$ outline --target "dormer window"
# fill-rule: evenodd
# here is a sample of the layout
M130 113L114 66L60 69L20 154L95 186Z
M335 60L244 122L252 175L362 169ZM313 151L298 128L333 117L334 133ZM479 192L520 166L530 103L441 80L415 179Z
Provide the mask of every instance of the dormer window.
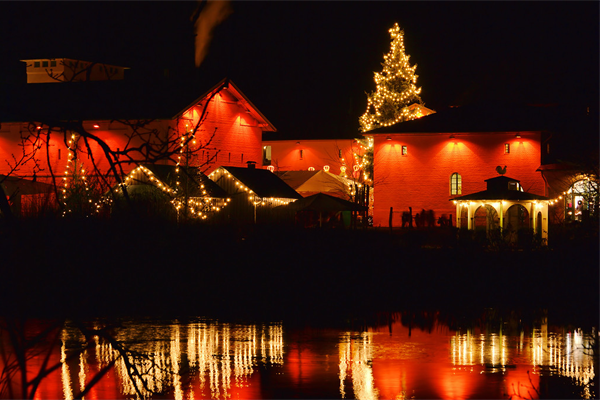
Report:
M508 181L508 189L510 190L519 191L523 191L523 189L520 185L519 182L514 181L510 181L509 183Z

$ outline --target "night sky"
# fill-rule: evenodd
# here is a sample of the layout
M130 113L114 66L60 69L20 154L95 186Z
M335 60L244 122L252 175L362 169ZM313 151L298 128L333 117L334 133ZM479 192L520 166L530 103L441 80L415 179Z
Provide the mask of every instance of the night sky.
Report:
M373 72L381 70L382 57L389 49L390 39L388 30L397 21L405 33L405 45L412 64L417 64L418 86L422 87L422 98L426 106L436 109L484 100L510 100L543 103L555 102L597 106L599 94L599 2L455 2L271 1L267 2L239 1L231 3L232 13L215 28L207 56L198 69L194 64L194 25L190 21L198 2L101 2L0 2L1 82L25 81L24 66L17 60L26 58L67 57L127 66L130 79L148 79L162 76L165 68L171 77L215 83L225 77L230 77L276 127L280 138L321 137L353 137L358 131L358 118L366 108L365 91L374 91Z

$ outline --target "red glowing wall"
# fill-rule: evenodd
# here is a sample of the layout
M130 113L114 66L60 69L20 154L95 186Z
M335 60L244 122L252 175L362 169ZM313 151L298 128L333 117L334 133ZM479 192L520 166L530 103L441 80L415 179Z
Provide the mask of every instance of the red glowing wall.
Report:
M195 153L193 163L197 165L202 165L207 175L220 166L246 167L248 161L255 161L257 167L262 167L262 128L256 118L242 106L225 90L215 96L208 108L205 121L197 132L197 141L203 148ZM176 123L181 132L185 132L185 125L195 126L202 113L203 104L192 107L186 111Z
M262 146L270 146L271 150L271 163L276 170L285 171L305 171L314 168L314 170L322 170L324 166L329 166L329 172L338 175L341 173L340 167L345 166L347 174L350 175L354 164L354 154L358 154L361 151L359 145L352 139L328 139L326 140L296 140L264 141Z
M450 178L453 173L461 174L462 187L461 196L487 189L485 180L497 176L496 166L507 167L505 176L520 180L525 191L544 196L544 182L540 173L536 171L541 162L540 143L541 136L539 132L520 132L520 139L514 133L475 133L455 134L455 138L450 138L450 134L408 134L374 135L374 226L388 226L391 206L393 209L393 226L402 226L401 213L412 207L413 217L423 209L435 211L436 218L443 214L452 215L453 225L455 221L455 205L450 201L454 196L450 196ZM506 143L509 147L507 153Z
M246 166L246 161L256 161L258 166L262 166L262 128L252 114L239 104L225 90L215 96L208 108L207 118L196 132L197 148L201 147L192 158L190 165L203 165L208 174L219 166ZM52 132L48 148L44 142L35 157L43 170L36 173L35 177L38 181L51 183L51 177L48 160L60 186L68 164L69 152L66 144L71 138L71 134ZM37 127L26 122L0 124L0 174L10 174L12 165L22 156L21 136L32 138L28 129L36 131ZM169 134L177 136L186 132L186 123L191 131L196 124L203 110L202 103L187 110L178 118L170 120L155 120L140 128L140 133L147 133L154 130L159 133L158 137L164 140ZM102 140L113 150L123 150L129 137L133 130L125 124L115 121L84 121L83 125L84 129ZM109 169L109 164L100 146L92 140L88 140L92 155L101 172L106 173ZM79 160L84 166L87 174L92 174L92 160L83 141L79 139L78 147L81 151ZM34 160L30 160L18 168L11 175L26 179L33 179ZM41 126L42 137L46 139L47 126ZM137 147L142 142L133 140L128 147ZM124 165L124 171L128 172L137 165ZM33 148L29 141L24 149L28 152ZM139 153L133 155L137 160L144 161Z

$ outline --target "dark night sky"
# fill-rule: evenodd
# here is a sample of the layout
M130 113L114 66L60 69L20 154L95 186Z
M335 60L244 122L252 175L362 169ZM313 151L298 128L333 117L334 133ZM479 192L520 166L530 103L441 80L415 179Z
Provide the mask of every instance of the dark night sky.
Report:
M364 92L374 90L373 71L380 71L383 54L388 51L390 41L388 29L397 21L405 32L405 44L412 64L417 63L418 85L422 87L422 100L433 109L485 99L575 103L597 105L599 93L599 2L422 2L307 1L301 2L271 1L267 2L239 1L232 3L233 13L215 29L208 56L199 68L194 67L194 30L190 19L197 2L101 2L0 2L1 81L25 80L24 68L18 59L44 57L66 57L103 62L130 67L130 77L143 78L161 74L166 67L172 76L199 79L207 77L212 85L225 76L230 77L278 129L280 138L353 136L358 128L357 120L367 106Z

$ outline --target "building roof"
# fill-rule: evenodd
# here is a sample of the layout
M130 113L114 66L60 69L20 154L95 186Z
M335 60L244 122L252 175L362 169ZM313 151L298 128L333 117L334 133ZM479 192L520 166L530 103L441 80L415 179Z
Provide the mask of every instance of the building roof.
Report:
M280 178L299 193L305 196L325 192L340 197L346 197L349 193L349 186L353 183L350 179L327 172L323 170L315 171L281 171L275 172Z
M549 200L549 198L529 193L522 191L522 187L519 185L520 181L515 179L504 176L500 176L484 180L487 184L487 189L483 191L478 192L458 197L451 199L452 201L485 200L500 201L498 200L520 201L543 200Z
M226 77L216 84L205 82L184 82L176 80L161 80L153 82L144 82L137 80L92 81L82 82L42 83L3 85L0 89L0 122L19 122L34 121L39 122L67 120L81 120L172 119L199 102L223 84L228 92L258 120L259 126L267 131L275 131L275 128L241 91L236 85Z
M365 211L369 208L355 203L322 193L318 193L301 199L282 207L287 207L293 210L300 211L334 212L343 211Z
M143 164L144 167L151 171L155 176L165 184L172 188L180 187L184 187L189 184L188 193L189 197L201 197L206 196L214 198L225 198L229 197L227 192L210 179L196 167L179 167L180 171L178 174L176 171L176 166L171 165L149 164ZM179 180L179 185L176 184Z
M307 169L302 171L275 171L274 173L287 184L295 190L318 173L318 170L308 171Z
M266 198L278 198L299 199L303 197L276 175L270 171L263 169L252 168L232 167L224 166L223 168L259 196Z
M388 127L379 128L365 133L365 135L401 133L448 133L471 132L505 132L528 131L551 131L561 127L568 118L561 118L561 116L568 117L570 113L566 108L555 105L541 106L533 105L502 103L482 103L444 109L418 119L399 123Z

